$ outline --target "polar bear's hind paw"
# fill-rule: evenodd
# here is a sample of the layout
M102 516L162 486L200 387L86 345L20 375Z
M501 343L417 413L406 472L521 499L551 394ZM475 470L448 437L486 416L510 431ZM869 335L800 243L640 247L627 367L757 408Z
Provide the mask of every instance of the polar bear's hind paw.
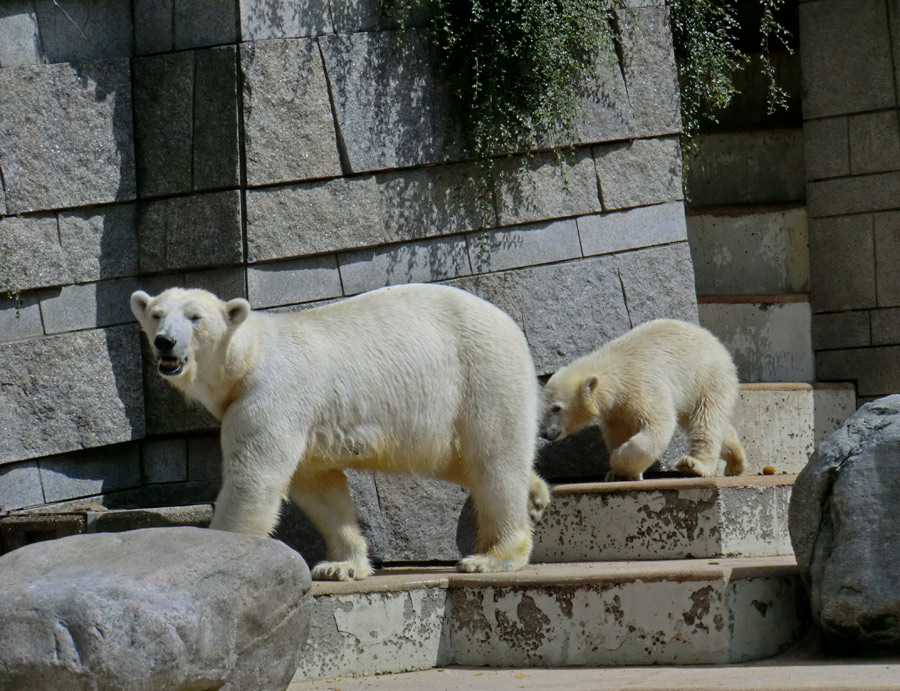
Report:
M311 576L312 580L326 581L345 581L362 580L372 575L375 571L367 561L324 561L317 564L311 571Z

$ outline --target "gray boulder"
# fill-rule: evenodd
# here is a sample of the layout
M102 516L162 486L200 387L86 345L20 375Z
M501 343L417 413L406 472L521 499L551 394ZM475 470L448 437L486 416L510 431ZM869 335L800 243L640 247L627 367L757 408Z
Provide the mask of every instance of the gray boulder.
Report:
M830 642L862 649L900 650L900 528L897 509L900 504L900 395L892 395L867 404L858 410L846 423L819 446L794 484L790 505L789 528L794 551L810 595L813 618Z
M196 528L181 527L144 529L124 533L79 535L26 546L0 557L0 688L14 690L143 691L227 689L286 689L297 667L308 634L310 615L310 578L306 564L297 553L276 540Z

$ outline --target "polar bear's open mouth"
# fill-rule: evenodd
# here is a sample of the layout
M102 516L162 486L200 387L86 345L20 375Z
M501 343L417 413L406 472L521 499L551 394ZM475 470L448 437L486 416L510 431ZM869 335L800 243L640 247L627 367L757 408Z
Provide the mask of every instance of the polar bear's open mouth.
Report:
M179 374L183 371L186 360L182 360L176 357L166 357L160 356L158 362L158 369L161 374L165 376L175 376Z

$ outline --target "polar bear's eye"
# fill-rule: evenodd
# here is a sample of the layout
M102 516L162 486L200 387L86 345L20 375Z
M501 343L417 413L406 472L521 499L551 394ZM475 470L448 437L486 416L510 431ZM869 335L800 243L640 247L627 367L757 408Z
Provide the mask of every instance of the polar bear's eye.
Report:
M202 315L190 315L189 318L192 322L196 323L202 320Z

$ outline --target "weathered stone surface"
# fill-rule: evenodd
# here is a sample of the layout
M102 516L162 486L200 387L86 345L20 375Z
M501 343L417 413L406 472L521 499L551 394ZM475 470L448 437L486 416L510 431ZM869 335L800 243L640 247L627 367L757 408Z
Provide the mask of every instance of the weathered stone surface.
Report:
M259 308L293 304L336 297L343 295L340 273L335 255L328 255L262 265L249 268L247 276L248 290L248 298L253 308Z
M137 279L127 278L100 282L65 286L61 288L39 291L44 330L48 335L69 331L129 323L133 318L128 301L125 297L137 289Z
M42 504L44 500L39 469L36 461L27 461L22 463L17 463L0 466L0 513L28 506Z
M296 186L251 190L247 194L247 229L248 261L254 262L383 244L385 240L379 192L373 176L358 178L342 178L325 182L308 183Z
M98 512L92 517L95 522L95 532L119 532L149 528L180 527L187 527L208 528L214 512L212 504L199 504L188 506L175 506L145 509L126 509Z
M44 506L24 510L22 515L10 516L0 519L0 553L5 553L44 539L50 540L83 533L85 529L85 516L69 514L47 514Z
M574 219L569 219L542 223L537 223L506 229L473 233L467 236L468 252L473 271L480 273L580 258L582 254L577 225Z
M37 17L33 0L8 0L0 10L0 68L41 63L40 48L40 38L37 21Z
M680 146L677 138L659 138L655 139L642 139L596 147L593 151L604 211L668 202L682 199L682 163Z
M133 0L135 54L139 56L173 50L173 30L174 0Z
M806 171L806 177L808 181L850 174L850 153L848 123L846 116L816 120L807 120L803 125L804 147L804 160Z
M174 0L174 49L179 50L233 43L238 42L237 15L237 0L207 0L199 4L193 0Z
M900 390L900 347L893 345L860 349L845 349L822 351L816 352L816 378L823 381L852 381L856 383L858 397L870 397L883 396Z
M39 302L35 293L20 295L19 300L6 298L0 299L0 342L6 342L23 340L43 335L43 328ZM1 291L0 295L5 295Z
M189 438L188 443L187 455L188 469L188 479L192 481L201 481L210 480L221 481L222 475L222 454L219 433L214 434L206 434Z
M140 249L140 267L142 272L154 272L208 266L239 264L243 258L243 246L240 191L232 190L148 202L140 205L138 211L138 233Z
M329 94L318 46L314 39L299 39L248 43L241 46L241 66L243 73L243 111L248 185L259 185L280 182L339 176L341 171L334 121L329 101Z
M875 110L894 107L894 83L886 4L878 0L831 0L827 2L802 4L800 8L800 49L804 79L803 102L804 117L811 118Z
M0 70L0 91L4 96L0 103L0 159L2 163L8 213L16 213L46 209L54 209L133 199L135 194L134 154L132 132L132 105L129 61L125 59L69 64L20 67Z
M855 176L814 182L808 185L807 209L811 218L862 213L873 211L890 210L896 208L896 200L900 194L900 171Z
M900 308L889 308L860 313L866 317L864 327L861 323L856 332L861 336L871 334L871 345L889 345L900 342ZM839 347L853 347L870 345L860 337L856 342L842 343ZM814 333L814 341L820 349L828 346L819 346ZM850 315L861 314L856 312L844 313ZM867 328L871 318L871 331ZM826 317L831 315L816 315ZM814 327L816 322L816 317L814 317ZM850 328L845 331L853 332Z
M693 269L687 244L683 242L656 248L651 248L620 254L615 259L622 285L629 318L633 326L657 318L668 318L679 319L695 323L698 321Z
M669 8L664 6L624 9L617 13L622 31L623 70L633 117L633 133L639 137L679 133L681 129L680 97L670 25Z
M860 174L896 170L900 167L900 125L896 108L891 110L850 116L848 120L851 174Z
M197 51L195 63L195 81L193 124L193 189L198 190L235 186L240 184L240 169L237 56L237 49L233 46Z
M521 171L521 156L508 157L497 162L496 176L497 182L495 193L499 225L511 225L597 212L601 209L594 162L589 149L585 148L578 151L572 161L564 160L561 165L554 154L538 154L528 160L524 176Z
M46 502L55 502L140 486L140 464L139 449L137 443L130 443L89 450L75 454L68 454L40 459L39 464L42 483Z
M338 256L343 294L350 295L389 285L416 282L429 282L465 276L471 273L465 237L455 236L394 245L383 248L345 253Z
M53 0L35 0L43 62L54 63L129 58L132 54L132 18L130 0L79 0L62 4Z
M186 527L76 536L28 546L4 556L0 562L0 589L3 593L0 621L0 682L11 688L84 690L100 688L159 689L285 689L296 669L309 627L309 573L303 558L279 542L264 538Z
M821 443L844 423L857 409L856 389L852 382L838 382L836 383L816 383L813 390L814 404L814 438L817 445Z
M585 256L608 253L657 245L685 241L687 236L683 203L679 202L666 203L622 211L578 217L577 224L583 250Z
M171 439L160 439L144 441L141 447L141 481L149 484L175 482L183 482L187 480L187 441L183 438L175 438Z
M800 201L806 198L804 163L804 148L802 131L799 127L767 130L702 134L697 137L697 154L689 164L686 187L693 205L706 205L756 204Z
M878 310L870 311L853 311L819 314L812 315L812 342L815 350L863 347L871 345L881 345L897 342L892 340L882 343L877 342L876 335L880 330L876 326ZM870 326L870 313L872 322Z
M876 281L873 218L867 214L825 219L812 219L809 223L809 256L811 275L811 300L814 311L842 311L876 306Z
M578 99L578 107L574 125L578 143L587 144L626 139L632 136L634 129L634 116L623 76L623 72L618 56L611 48L607 51L600 51L597 57L592 75L587 81Z
M747 213L714 213L688 216L686 220L688 237L695 273L697 293L701 295L741 295L795 293L808 292L810 288L809 246L806 209L799 207L774 211L759 210Z
M52 216L33 216L31 217L8 217L0 219L0 290L22 291L38 287L61 285L71 282L72 277L67 268L60 245L57 219Z
M192 50L137 59L134 66L134 123L138 192L141 198L190 191L192 186L193 111L195 60Z
M897 269L900 264L900 212L874 214L875 265L876 273L876 289L878 306L883 307L900 305L900 273Z
M362 33L322 36L318 40L323 53L335 111L342 154L354 173L441 162L460 155L449 142L460 142L461 138L452 132L452 121L444 85L434 79L427 46L415 30L410 30L399 44L393 32Z
M64 259L71 281L78 283L137 275L138 269L138 254L136 204L124 204L71 212L63 212L58 215L59 233Z
M790 507L790 533L797 560L809 589L813 618L828 638L837 643L865 649L900 649L900 594L894 571L900 549L900 537L896 529L896 507L900 497L900 476L895 471L900 455L900 396L894 395L865 405L818 448L796 480Z
M0 428L5 432L0 438L0 463L115 443L142 437L144 433L144 415L137 327L122 326L0 345Z
M239 0L240 12L241 40L245 41L263 39L288 38L313 36L334 31L331 20L331 0L304 0L300 3L289 0Z

